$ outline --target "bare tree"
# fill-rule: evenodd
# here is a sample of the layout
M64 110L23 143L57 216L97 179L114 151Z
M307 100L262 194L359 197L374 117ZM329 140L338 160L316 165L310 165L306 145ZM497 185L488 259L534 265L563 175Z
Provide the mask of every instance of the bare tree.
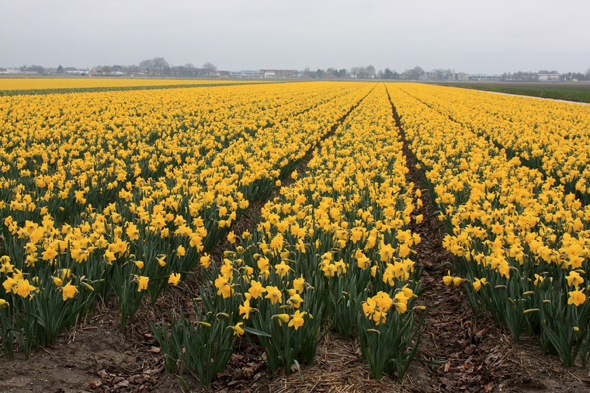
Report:
M207 76L211 76L213 74L217 71L217 67L213 64L211 62L207 62L203 65L203 69L206 70L207 74Z
M164 73L165 70L169 68L169 65L164 58L160 57L159 57L152 59L152 63L155 70L160 74Z

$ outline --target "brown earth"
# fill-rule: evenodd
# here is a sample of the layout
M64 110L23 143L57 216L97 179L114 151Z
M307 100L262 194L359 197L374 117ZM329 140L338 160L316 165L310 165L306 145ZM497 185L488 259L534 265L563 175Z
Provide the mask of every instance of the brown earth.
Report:
M421 341L416 358L401 384L387 375L380 381L371 380L366 362L361 357L358 341L347 340L330 331L318 347L315 365L301 367L301 376L296 371L287 376L280 369L272 380L261 361L247 342L241 341L223 374L218 375L210 391L233 392L423 392L590 392L589 372L579 367L564 368L558 356L542 356L534 338L524 336L517 345L505 329L495 326L488 315L474 315L462 287L444 286L442 276L452 269L452 257L441 246L445 233L427 191L423 189L422 198L424 204L416 214L423 214L424 222L411 228L422 236L422 242L417 248L419 265L423 267L423 287L428 287L419 300L429 311L422 328ZM61 335L55 347L33 352L27 361L19 352L13 360L3 359L0 363L0 392L30 393L111 392L200 392L197 379L187 371L181 371L180 378L165 374L161 352L149 326L149 321L167 320L169 310L191 309L191 296L186 288L174 287L160 298L154 307L145 298L134 322L130 322L124 334L119 331L118 306L115 299L101 305L95 315L77 325L73 331ZM251 231L264 202L253 203L249 211L233 229L238 234L249 227ZM404 139L409 172L408 180L419 186L420 173ZM195 294L200 278L192 275L187 284ZM219 244L213 254L218 256L229 244ZM298 167L300 173L304 172L311 154ZM399 126L399 119L392 104L393 114ZM277 196L277 188L270 197Z

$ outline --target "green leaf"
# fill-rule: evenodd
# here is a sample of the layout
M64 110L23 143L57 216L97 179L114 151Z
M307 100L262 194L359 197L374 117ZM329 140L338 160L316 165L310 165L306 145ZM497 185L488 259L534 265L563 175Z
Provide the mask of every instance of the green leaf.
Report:
M241 326L243 330L251 334L258 336L267 337L271 338L272 336L269 334L268 333L245 326Z

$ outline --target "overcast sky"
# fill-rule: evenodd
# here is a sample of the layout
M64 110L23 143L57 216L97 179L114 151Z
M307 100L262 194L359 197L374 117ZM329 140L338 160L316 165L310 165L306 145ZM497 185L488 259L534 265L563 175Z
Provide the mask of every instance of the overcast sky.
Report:
M191 63L199 67L210 61L221 70L236 70L271 68L289 69L350 68L354 66L372 65L377 69L388 68L399 71L419 66L427 71L437 68L449 68L470 73L489 73L549 70L582 72L590 68L590 0L547 1L543 0L419 0L391 1L223 0L0 0L0 66L13 67L36 64L46 67L71 66L83 68L101 65L130 65L156 57L163 57L172 65Z

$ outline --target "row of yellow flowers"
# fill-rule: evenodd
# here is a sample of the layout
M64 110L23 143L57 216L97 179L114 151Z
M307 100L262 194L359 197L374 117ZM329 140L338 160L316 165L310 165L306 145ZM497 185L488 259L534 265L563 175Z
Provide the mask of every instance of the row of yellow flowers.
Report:
M538 337L542 351L558 353L567 365L571 365L579 354L585 366L590 352L590 307L586 299L588 282L584 277L587 271L590 252L590 206L584 207L574 194L568 193L551 177L545 178L538 170L523 166L519 158L510 158L489 140L480 129L454 120L459 117L455 103L459 98L451 98L439 87L415 85L389 86L389 90L398 111L412 150L425 173L425 180L441 212L440 218L445 222L448 234L443 245L455 255L456 269L466 278L466 288L475 309L487 309L497 322L506 324L517 341L523 331ZM460 284L463 280L448 275L445 282Z
M362 351L374 376L379 379L384 371L402 378L417 349L418 342L408 348L415 337L413 304L420 289L419 272L414 269L413 247L422 240L408 229L421 193L404 179L408 170L384 85L378 85L349 116L333 135L322 143L302 176L295 172L291 174L293 183L280 189L280 196L264 205L256 231L237 236L232 232L227 236L234 249L226 251L222 267L214 266L206 256L200 259L209 283L195 304L203 312L197 325L189 325L181 316L168 328L165 323L154 328L166 356L171 360L166 364L170 372L175 370L177 358L198 372L202 381L210 381L205 374L219 372L225 365L223 355L232 344L224 335L257 334L266 354L266 361L272 374L280 365L289 373L292 364L313 362L317 345L324 330L334 327L346 337L359 337ZM200 337L211 335L214 331L219 332L216 367L210 367L212 358L193 359L183 350ZM225 334L220 325L231 329Z
M0 273L5 291L1 296L4 305L13 305L2 317L3 350L10 355L13 350L9 343L17 338L27 354L32 346L51 344L62 329L72 325L78 317L92 309L98 296L105 298L113 291L120 301L122 327L133 317L145 292L154 301L169 284L173 285L198 262L197 255L213 247L252 200L265 197L276 181L291 170L372 87L367 84L326 84L312 84L252 86L141 92L86 93L36 97L26 96L0 99L8 142L0 150L0 157L8 168L0 177L0 216L3 241Z
M149 86L195 85L193 84L204 85L209 84L240 83L240 81L219 80L169 79L142 79L138 78L134 79L110 78L78 78L73 77L69 78L0 78L0 91L7 90L25 90L68 89L104 87L126 87Z
M587 105L572 104L553 100L546 100L485 93L466 89L429 87L428 89L420 88L416 90L415 97L454 120L494 143L497 147L506 149L509 158L515 155L527 166L538 169L544 174L554 177L557 181L565 186L566 192L576 193L586 205L590 202L590 132L590 112Z

